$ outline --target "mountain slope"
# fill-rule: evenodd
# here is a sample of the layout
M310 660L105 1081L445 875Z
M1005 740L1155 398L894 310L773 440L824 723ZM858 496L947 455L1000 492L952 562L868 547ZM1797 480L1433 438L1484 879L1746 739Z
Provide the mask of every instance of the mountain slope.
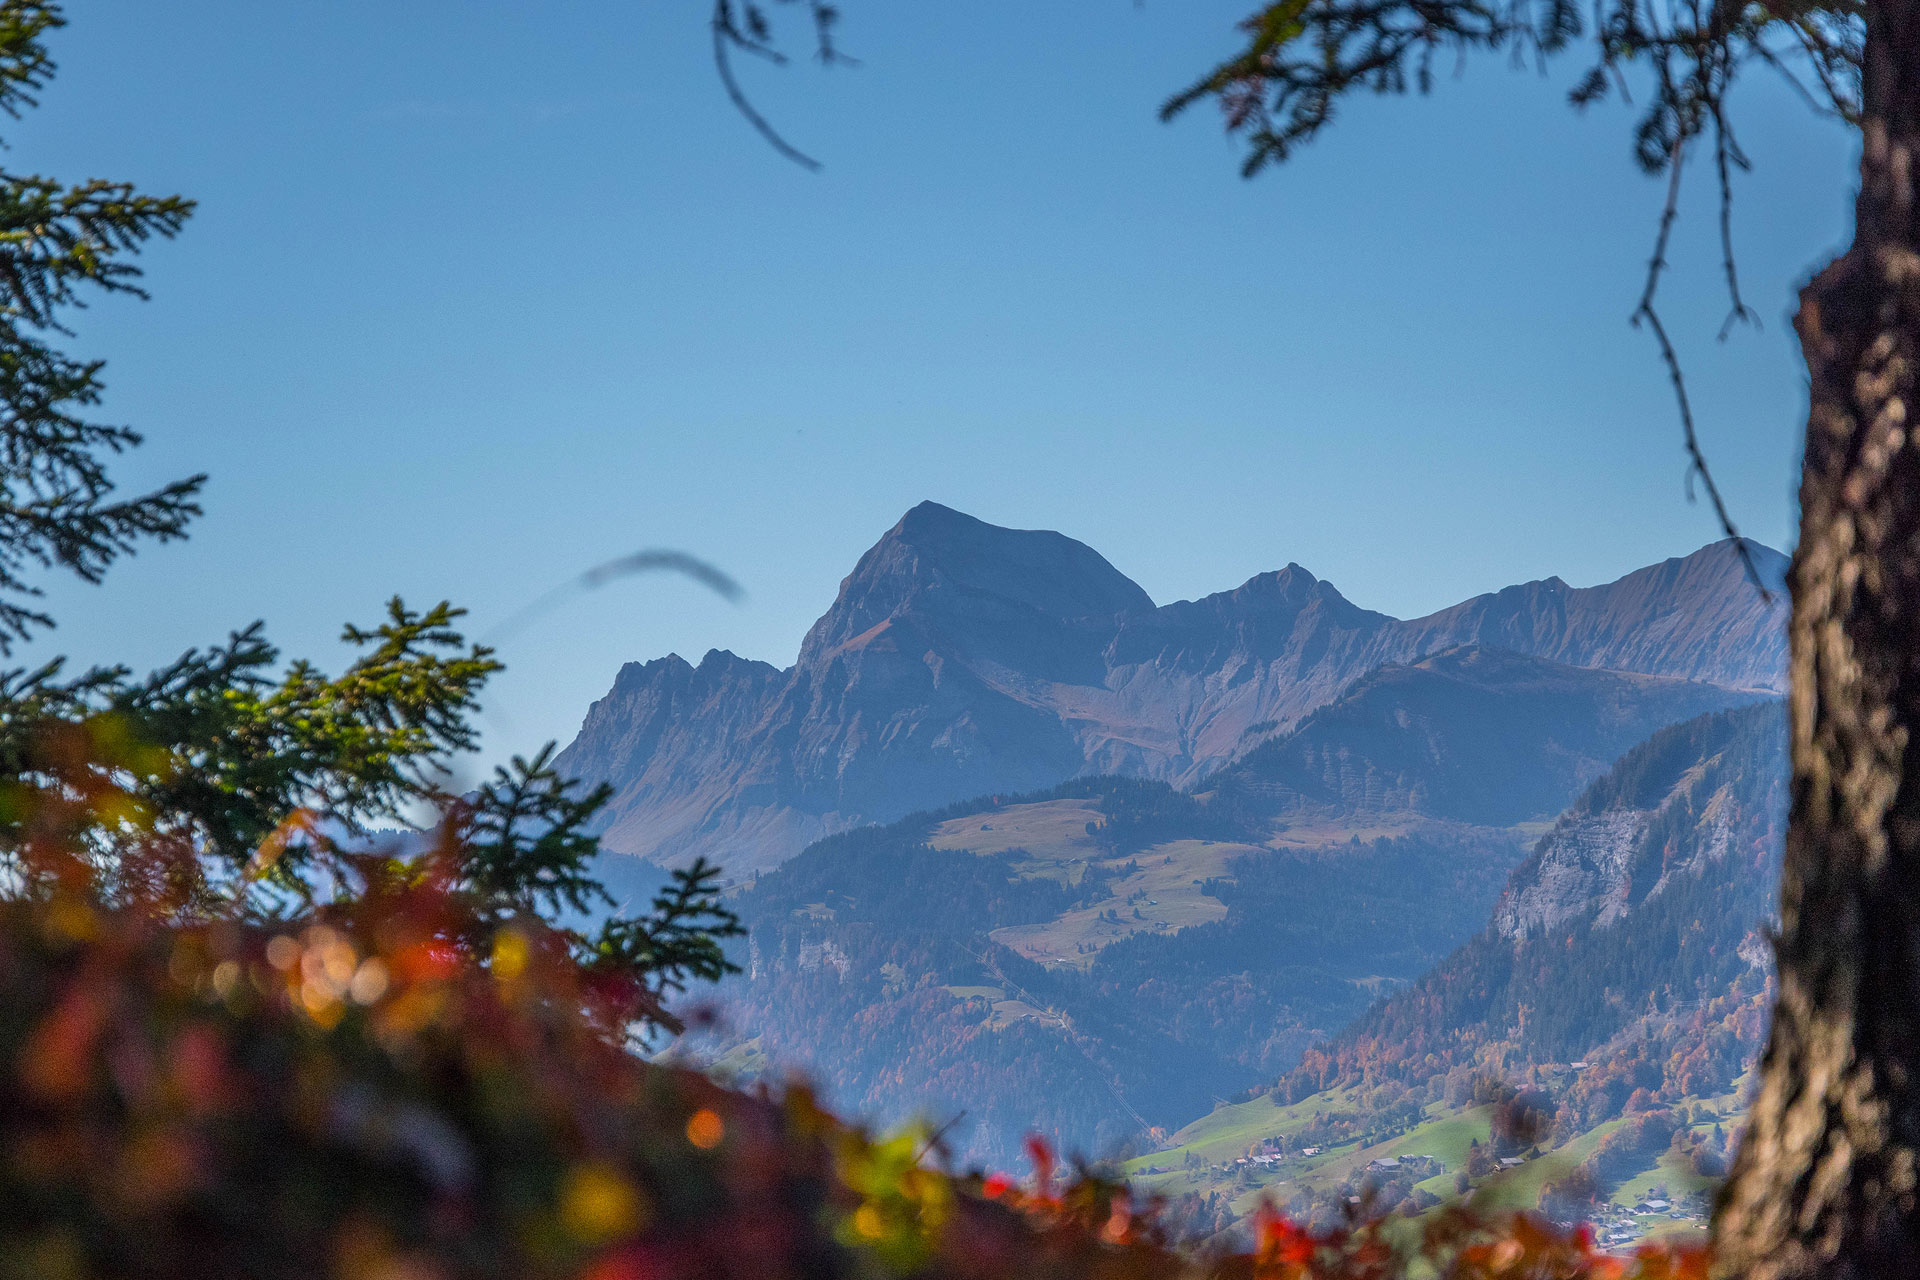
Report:
M1534 806L1577 787L1575 763L1672 716L1739 696L1713 685L1576 668L1471 646L1369 677L1294 734L1340 762L1415 762L1412 784L1277 812L1224 785L1190 795L1153 781L1093 777L1027 795L991 797L825 839L750 885L737 900L749 931L745 976L722 989L729 1020L766 1060L805 1071L844 1105L884 1119L967 1110L964 1151L1004 1160L1028 1130L1043 1131L1067 1148L1106 1150L1128 1135L1189 1117L1213 1095L1238 1093L1293 1066L1302 1051L1362 1012L1381 990L1414 981L1484 925L1509 874L1532 843ZM1640 748L1589 790L1563 831L1617 794L1637 798L1700 754L1689 738L1663 755ZM1482 824L1459 817L1497 808L1508 821Z
M1292 1095L1383 1076L1414 1085L1485 1060L1496 1045L1512 1070L1580 1057L1597 1058L1609 1041L1649 1019L1660 1023L1740 991L1758 992L1771 962L1764 931L1772 916L1784 830L1786 773L1784 713L1777 701L1699 718L1664 730L1630 753L1588 790L1513 874L1487 928L1420 981L1389 998L1326 1046L1310 1052L1287 1086ZM1615 1109L1634 1086L1678 1091L1725 1088L1741 1067L1729 1043L1715 1049L1719 1079L1665 1079L1659 1069L1618 1091Z
M1708 715L1664 729L1625 755L1584 793L1513 872L1485 927L1419 980L1386 996L1333 1038L1309 1049L1273 1090L1206 1112L1125 1168L1144 1190L1216 1200L1229 1220L1271 1198L1301 1220L1338 1223L1355 1196L1376 1195L1410 1213L1468 1189L1481 1207L1539 1208L1564 1221L1595 1221L1610 1245L1627 1246L1652 1233L1699 1233L1743 1106L1743 1089L1764 1040L1771 989L1767 929L1773 918L1786 809L1786 718L1778 701Z
M1525 841L1515 832L1424 823L1392 836L1273 850L1223 830L1207 806L1155 782L1085 778L1036 794L998 798L832 836L751 882L736 902L748 930L741 975L720 985L721 1021L732 1033L685 1047L727 1061L750 1053L779 1071L801 1071L837 1103L881 1123L966 1114L950 1138L963 1157L1001 1164L1017 1158L1025 1134L1038 1131L1066 1151L1107 1152L1290 1066L1303 1048L1363 1010L1381 984L1413 979L1482 921Z
M1483 597L1409 623L1357 607L1298 565L1257 577L1235 591L1160 607L1090 548L1056 533L1000 529L933 503L921 503L864 555L785 672L716 651L695 668L676 658L625 667L607 696L595 703L560 767L617 790L603 817L606 848L668 863L707 853L738 873L776 864L820 835L985 793L1036 790L1079 775L1116 774L1192 785L1277 729L1289 728L1370 671L1466 643L1492 644L1577 665L1605 665L1744 688L1778 688L1784 650L1778 619L1746 584L1730 544L1719 544L1598 588L1570 589L1556 579ZM1756 546L1765 573L1778 574L1781 557Z
M706 851L737 872L775 863L820 835L988 791L1043 788L1085 770L1085 753L1073 732L1045 702L1047 685L1098 682L1104 669L1101 653L1122 614L1152 610L1152 600L1090 549L1056 533L1003 530L928 502L914 509L867 554L843 583L833 608L810 629L795 667L764 680L758 663L749 679L734 673L739 659L711 653L698 670L717 667L712 700L696 706L680 693L685 680L675 659L624 670L613 691L595 705L559 765L576 776L615 783L602 838L607 848L667 861ZM650 722L664 706L709 723L678 725L678 733L634 734L630 722Z
M1556 577L1475 598L1403 626L1417 652L1430 652L1451 644L1476 643L1530 654L1573 665L1660 674L1744 688L1784 691L1784 632L1765 621L1780 616L1762 602L1747 577L1735 544L1729 539L1630 573L1614 582L1589 588L1572 588ZM1776 602L1784 599L1785 555L1747 539L1745 546Z
M1732 543L1726 540L1593 588L1571 588L1556 577L1483 595L1423 618L1401 621L1357 607L1298 565L1257 577L1237 590L1126 617L1108 652L1110 704L1088 696L1087 708L1114 707L1101 722L1108 738L1089 742L1097 768L1191 784L1244 751L1260 735L1291 726L1384 663L1407 663L1460 645L1479 645L1578 666L1669 676L1743 689L1783 691L1785 647L1778 591L1787 559L1761 544L1747 543L1764 579L1777 591L1771 607L1754 591ZM1175 727L1145 742L1110 728L1145 721Z
M1496 826L1554 817L1623 752L1666 725L1759 696L1693 681L1571 666L1469 644L1407 664L1389 664L1359 679L1334 702L1310 714L1296 731L1261 745L1207 784L1225 794L1283 811L1304 806L1378 812L1406 809L1440 818Z

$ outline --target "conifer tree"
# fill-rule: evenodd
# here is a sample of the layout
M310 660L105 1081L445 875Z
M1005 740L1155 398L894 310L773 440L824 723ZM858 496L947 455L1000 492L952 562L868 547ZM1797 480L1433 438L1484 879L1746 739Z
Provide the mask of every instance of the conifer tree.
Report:
M494 933L523 920L549 934L599 992L609 1035L622 1036L631 1023L677 1027L663 997L731 970L721 946L740 926L720 900L717 870L703 861L677 871L646 913L623 918L592 868L599 847L589 828L609 790L583 788L552 769L552 743L464 795L450 792L453 758L476 747L480 690L501 664L458 632L461 611L444 602L419 613L395 598L377 626L346 626L342 639L360 652L339 677L282 656L254 624L143 677L120 665L69 675L62 660L0 673L0 898L32 901L77 893L112 910L137 909L184 922L221 917L285 922L343 910L396 884L432 878L459 907L456 941L482 955ZM205 477L194 476L135 499L117 496L107 463L141 440L130 428L93 424L83 414L101 398L100 364L59 351L63 315L99 293L143 295L132 257L150 240L175 236L194 208L190 199L141 195L126 183L91 181L74 186L0 171L0 654L54 620L34 604L33 568L62 568L92 582L144 539L183 538ZM55 71L44 40L66 20L50 0L0 0L0 110L18 118ZM433 832L397 833L422 812L435 817Z
M0 654L53 620L30 601L41 592L31 576L36 569L57 568L97 583L111 563L146 539L169 540L183 536L205 476L189 477L137 498L119 496L108 470L110 458L140 444L141 436L127 428L89 421L88 411L101 400L103 362L72 356L56 344L69 335L61 316L99 294L144 295L132 257L150 240L175 236L192 212L193 202L182 197L141 195L129 183L94 180L74 185L0 168ZM65 22L58 4L9 0L0 6L0 110L17 119L55 71L43 38Z

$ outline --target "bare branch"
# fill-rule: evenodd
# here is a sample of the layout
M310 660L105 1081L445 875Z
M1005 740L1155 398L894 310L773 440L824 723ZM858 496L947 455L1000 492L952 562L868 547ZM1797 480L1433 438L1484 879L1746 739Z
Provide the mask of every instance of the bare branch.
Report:
M1821 116L1844 121L1844 116L1834 104L1832 86L1823 84L1829 96L1826 101L1821 101L1776 51L1763 44L1757 44L1754 51L1755 55L1761 62L1774 69L1802 100L1809 109Z
M1839 42L1834 41L1807 16L1787 24L1800 45L1831 103L1833 113L1846 122L1857 126L1860 122L1860 104L1858 78L1861 65L1861 52L1856 43L1850 43L1845 35ZM1849 92L1841 82L1842 77L1854 79L1853 91Z
M740 30L734 19L729 0L716 0L712 20L713 47L716 70L730 101L755 130L780 154L809 171L818 172L823 168L820 162L787 142L759 112L747 97L738 82L731 64L731 49L738 48L783 64L785 57L759 37ZM823 54L831 58L831 45L823 45Z
M1723 270L1730 299L1730 311L1719 333L1719 340L1724 341L1735 324L1742 321L1760 327L1759 317L1745 304L1740 293L1732 236L1732 194L1730 168L1735 164L1744 169L1746 163L1733 138L1721 104L1715 101L1713 108L1716 165L1719 191L1719 230L1723 260Z
M1571 104L1581 109L1615 92L1631 103L1627 71L1648 75L1653 85L1635 127L1634 156L1646 173L1668 177L1668 191L1643 292L1632 321L1653 330L1683 418L1689 499L1696 479L1705 486L1724 532L1736 540L1743 563L1764 597L1772 599L1735 527L1700 447L1680 361L1656 307L1675 218L1687 145L1711 128L1718 185L1722 273L1731 305L1720 338L1740 322L1760 323L1742 297L1732 234L1732 170L1748 167L1727 113L1728 98L1740 71L1751 62L1773 67L1818 111L1858 124L1867 0L1590 0L1593 59L1568 93ZM1241 28L1237 52L1164 103L1163 120L1204 98L1214 99L1229 131L1247 145L1242 171L1251 176L1270 162L1281 161L1331 123L1340 99L1361 91L1381 94L1430 89L1434 52L1451 47L1456 54L1504 52L1515 67L1564 51L1583 29L1581 0L1264 0Z
M1673 225L1677 218L1686 135L1677 133L1669 159L1669 183L1643 292L1631 322L1637 327L1644 321L1655 337L1674 390L1682 424L1684 446L1688 456L1687 495L1690 501L1694 496L1692 483L1696 474L1707 493L1723 532L1732 540L1747 575L1766 604L1773 601L1772 593L1762 578L1745 540L1739 533L1710 470L1697 435L1681 364L1655 306L1660 280L1667 265L1667 250Z

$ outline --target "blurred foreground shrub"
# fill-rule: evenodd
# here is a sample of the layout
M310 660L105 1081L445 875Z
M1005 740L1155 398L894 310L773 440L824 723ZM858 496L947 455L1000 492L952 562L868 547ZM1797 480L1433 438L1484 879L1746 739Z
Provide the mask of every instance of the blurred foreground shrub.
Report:
M411 854L335 853L358 876L353 891L302 901L281 912L185 910L170 891L145 897L136 888L168 877L90 875L91 855L60 847L57 834L111 821L121 861L142 857L137 811L112 784L119 771L88 766L85 789L44 774L40 786L16 789L13 891L0 916L0 1275L38 1280L228 1276L408 1280L495 1276L636 1280L707 1277L1269 1277L1371 1280L1409 1274L1469 1277L1673 1277L1705 1274L1699 1254L1649 1252L1629 1263L1597 1256L1584 1233L1558 1233L1528 1217L1495 1223L1450 1210L1416 1234L1401 1220L1314 1235L1268 1212L1258 1216L1250 1253L1180 1251L1160 1237L1151 1203L1084 1171L1060 1172L1038 1144L1029 1181L952 1175L932 1167L923 1135L876 1138L823 1112L804 1089L746 1094L635 1055L625 1033L637 1006L579 937L472 889L471 821L450 820Z
M396 599L380 624L343 635L360 653L338 678L281 657L254 626L141 678L124 666L0 671L0 1280L224 1279L372 1280L939 1277L1373 1277L1698 1275L1700 1256L1651 1253L1630 1265L1595 1257L1586 1237L1447 1213L1410 1243L1379 1222L1316 1236L1263 1214L1251 1254L1182 1254L1158 1237L1152 1205L1084 1172L1058 1178L1044 1149L1030 1185L939 1172L919 1134L880 1140L821 1111L803 1089L752 1097L637 1056L633 1042L674 1031L673 995L730 970L721 943L739 929L704 864L680 872L645 915L626 917L593 872L592 816L608 795L557 776L550 747L455 795L451 759L477 745L471 717L496 660L460 635L450 605L415 614ZM0 653L51 623L30 573L57 567L91 583L142 541L179 539L198 510L199 476L130 499L117 495L106 464L140 437L80 416L100 402L100 364L61 352L62 314L89 295L140 294L130 254L181 229L193 203L97 181L0 176ZM44 39L65 21L47 0L0 0L0 113L30 108L54 70ZM379 835L426 812L437 816L432 834Z

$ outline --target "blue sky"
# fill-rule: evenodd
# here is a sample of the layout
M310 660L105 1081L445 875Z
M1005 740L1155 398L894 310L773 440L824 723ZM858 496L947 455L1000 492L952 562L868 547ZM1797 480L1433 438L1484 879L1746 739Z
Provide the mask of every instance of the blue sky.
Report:
M676 580L634 579L576 600L512 636L488 721L494 750L568 737L622 661L722 647L785 665L859 553L915 502L930 497L1005 525L1057 528L1092 544L1161 601L1201 595L1296 560L1365 605L1408 617L1528 577L1599 581L1715 538L1710 512L1684 502L1678 424L1650 338L1628 327L1662 192L1630 162L1630 108L1568 109L1564 80L1483 60L1427 98L1361 100L1293 164L1248 183L1210 111L1161 126L1154 108L1224 50L1248 0L907 5L847 0L842 42L860 68L742 68L762 107L827 167L811 175L774 156L731 111L712 75L700 3L92 0L56 40L61 76L9 138L14 168L127 178L203 202L185 237L147 256L152 303L103 303L82 317L79 349L109 358L110 415L146 430L150 444L121 469L129 487L206 469L208 513L188 545L148 550L96 588L55 586L61 629L37 650L152 663L258 617L289 650L340 665L339 623L371 617L390 593L468 604L478 632L585 566L642 547L685 547L723 566L748 588L738 607ZM1765 326L1714 341L1725 309L1705 170L1682 219L1667 299L1716 469L1747 532L1785 547L1804 392L1788 321L1792 289L1847 231L1850 139L1758 80L1739 117L1756 171L1740 179L1737 233L1745 289Z

